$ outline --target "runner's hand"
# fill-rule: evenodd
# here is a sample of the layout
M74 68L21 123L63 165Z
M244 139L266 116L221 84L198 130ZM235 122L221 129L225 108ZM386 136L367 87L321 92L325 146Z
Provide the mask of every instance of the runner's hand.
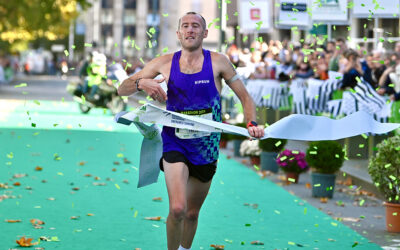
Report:
M251 137L254 138L260 138L264 136L264 128L261 126L250 126L249 128L248 126L248 131Z
M165 102L167 99L167 95L165 91L162 88L160 84L161 83L166 79L164 78L160 78L162 79L141 79L139 82L139 88L146 92L151 98L160 102Z

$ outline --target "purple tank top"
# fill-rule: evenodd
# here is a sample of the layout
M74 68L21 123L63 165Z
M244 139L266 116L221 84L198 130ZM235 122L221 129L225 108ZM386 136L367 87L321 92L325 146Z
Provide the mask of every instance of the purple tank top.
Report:
M221 120L221 106L219 93L215 85L212 67L211 55L210 51L203 49L204 60L201 72L190 74L181 73L179 62L181 51L175 52L172 61L168 84L166 108L169 110L190 115L198 115L204 118L220 122ZM164 126L162 131L163 147L163 152L178 151L182 153L193 165L204 165L218 160L219 150L220 133L208 133L185 130Z

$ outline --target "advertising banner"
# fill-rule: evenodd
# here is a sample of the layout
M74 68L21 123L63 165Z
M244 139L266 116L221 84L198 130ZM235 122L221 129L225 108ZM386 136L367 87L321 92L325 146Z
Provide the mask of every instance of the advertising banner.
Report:
M245 0L238 1L239 24L241 33L266 33L272 29L272 14L270 3L269 1L261 0L251 0L253 1Z
M398 18L399 14L399 6L400 0L354 0L353 13L355 17L362 17L366 18L369 17L373 18L377 17L382 18Z
M311 20L309 12L311 11L310 2L309 0L279 0L279 5L277 5L279 9L277 14L278 19L276 23L278 28L289 28L296 26L300 28L309 27L311 26Z
M312 4L312 18L313 22L319 22L335 24L342 24L348 22L348 15L347 0L321 0Z

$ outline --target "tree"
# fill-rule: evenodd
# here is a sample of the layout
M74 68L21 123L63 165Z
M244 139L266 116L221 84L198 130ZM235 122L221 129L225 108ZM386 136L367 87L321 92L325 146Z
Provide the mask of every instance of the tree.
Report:
M0 40L10 43L25 41L30 41L39 38L45 38L50 40L54 40L62 38L68 34L70 22L78 16L79 12L78 4L82 10L84 10L91 6L88 0L48 0L44 1L40 0L0 0Z

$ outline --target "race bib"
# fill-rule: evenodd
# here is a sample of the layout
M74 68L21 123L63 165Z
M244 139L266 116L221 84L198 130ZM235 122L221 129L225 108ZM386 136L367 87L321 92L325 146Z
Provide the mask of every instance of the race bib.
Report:
M175 128L175 134L178 138L183 139L192 139L199 138L212 135L211 134L211 132L207 132L192 130L189 129ZM194 116L210 120L214 120L212 118L212 112L211 108L207 109L196 110L184 111L178 112L184 114Z

